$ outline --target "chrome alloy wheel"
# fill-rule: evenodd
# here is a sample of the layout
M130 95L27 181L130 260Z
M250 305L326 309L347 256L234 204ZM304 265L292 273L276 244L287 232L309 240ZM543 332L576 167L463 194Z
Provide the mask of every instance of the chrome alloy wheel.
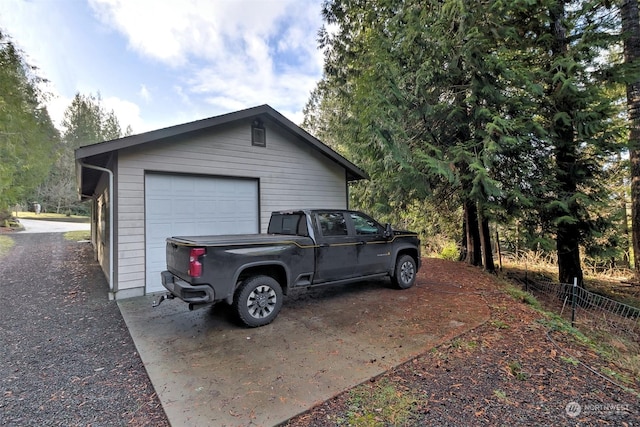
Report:
M416 272L414 262L407 260L401 264L400 269L400 279L403 283L408 284L414 280Z
M262 285L255 288L249 295L247 299L247 308L250 315L256 319L262 319L269 316L274 310L277 304L277 295L274 289L266 285Z

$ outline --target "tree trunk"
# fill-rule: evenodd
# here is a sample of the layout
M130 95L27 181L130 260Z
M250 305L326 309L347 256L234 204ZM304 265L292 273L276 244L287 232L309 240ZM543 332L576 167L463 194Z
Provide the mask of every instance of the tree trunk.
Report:
M583 276L581 268L579 250L579 231L575 225L569 224L558 228L556 241L557 245L558 259L558 267L559 283L572 284L576 277L578 280L578 285L581 286L583 281Z
M564 120L560 114L555 114L551 123L551 130L554 137L554 148L556 176L558 183L558 192L557 197L564 207L554 209L554 215L557 220L557 229L556 242L558 262L559 283L573 283L574 278L578 278L578 284L582 286L582 273L579 252L580 233L579 222L579 206L575 199L577 188L576 166L577 162L577 146L573 120ZM552 29L554 38L553 56L560 57L567 55L568 49L568 42L564 25L565 11L565 0L558 0L551 12L551 16L554 24ZM570 95L563 90L562 82L558 82L552 89L552 96L555 112L564 113L569 117L574 117L574 109ZM563 70L566 77L571 75L570 70Z
M626 186L625 179L621 176L619 185L620 189L620 197L619 206L621 219L621 227L620 231L622 235L622 243L624 246L622 257L623 268L628 269L632 267L630 263L630 245L633 241L630 237L630 232L628 222L626 193L625 188ZM618 151L617 156L618 165L622 165L622 155ZM615 257L614 260L614 264L611 268L615 268Z
M496 227L496 231L495 235L496 241L496 247L498 258L498 270L502 272L502 255L500 241L498 229L497 225Z
M460 247L460 252L459 256L458 261L464 261L466 260L467 250L467 233L466 218L466 214L463 214L462 225L462 239Z
M627 105L629 120L629 147L631 166L631 193L632 215L632 241L633 239L635 277L636 281L640 281L640 79L627 84L626 92L627 96ZM624 46L624 56L626 64L632 64L640 60L640 22L638 4L638 0L622 0L621 13L622 28L625 35Z
M495 273L495 266L494 262L491 242L491 238L488 219L481 213L481 209L478 209L478 220L480 233L482 256L482 263L486 271L493 273Z
M463 205L464 211L464 218L466 234L465 233L466 241L466 254L465 261L466 263L474 266L478 266L482 265L481 252L481 242L480 233L478 225L478 215L475 202L468 200L466 200Z

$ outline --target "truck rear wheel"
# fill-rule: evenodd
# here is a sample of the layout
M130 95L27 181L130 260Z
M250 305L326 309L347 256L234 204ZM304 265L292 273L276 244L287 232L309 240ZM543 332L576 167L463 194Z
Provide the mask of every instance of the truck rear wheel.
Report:
M241 322L250 327L257 327L266 325L272 322L278 314L283 304L283 294L280 284L273 278L265 275L261 275L248 278L242 283L235 293L234 302L234 308Z
M402 255L397 259L394 275L391 280L395 286L401 289L406 289L412 287L416 280L417 268L414 258L408 255Z

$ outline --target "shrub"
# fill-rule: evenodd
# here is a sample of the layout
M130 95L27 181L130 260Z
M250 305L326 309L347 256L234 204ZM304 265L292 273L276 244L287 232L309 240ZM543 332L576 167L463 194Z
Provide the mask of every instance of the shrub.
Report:
M439 255L440 258L453 261L457 261L459 259L460 253L458 246L455 242L449 242L444 246Z

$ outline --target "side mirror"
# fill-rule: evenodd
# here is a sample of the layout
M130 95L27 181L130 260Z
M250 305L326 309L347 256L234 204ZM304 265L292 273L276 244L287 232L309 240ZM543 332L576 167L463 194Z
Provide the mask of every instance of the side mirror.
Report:
M393 231L391 225L388 223L386 223L385 226L385 230L383 236L386 239L390 239L392 236L393 238Z

